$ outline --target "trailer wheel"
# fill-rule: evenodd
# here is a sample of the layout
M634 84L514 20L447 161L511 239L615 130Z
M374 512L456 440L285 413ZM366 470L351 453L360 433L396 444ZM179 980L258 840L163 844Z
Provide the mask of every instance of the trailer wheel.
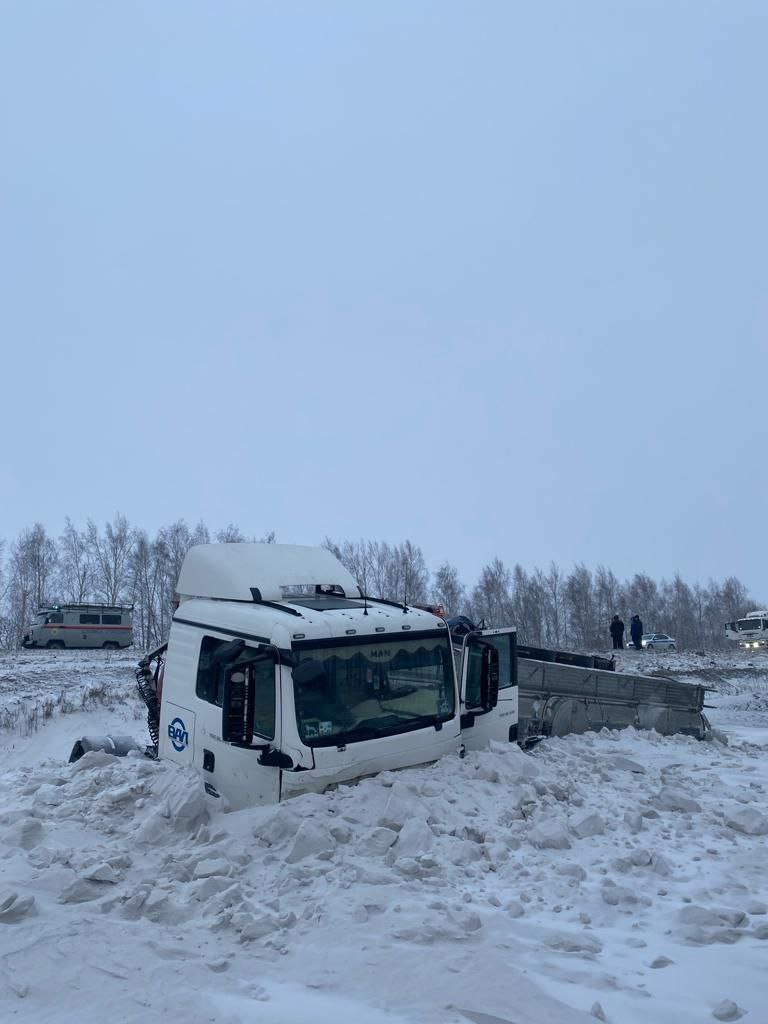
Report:
M50 639L46 645L48 649L63 649L65 645L63 641L59 639Z

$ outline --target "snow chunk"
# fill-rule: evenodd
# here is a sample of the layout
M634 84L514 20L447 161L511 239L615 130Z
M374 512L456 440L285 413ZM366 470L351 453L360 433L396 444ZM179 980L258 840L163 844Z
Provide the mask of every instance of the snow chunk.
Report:
M572 816L568 820L569 829L576 834L579 838L587 838L603 834L605 827L605 823L599 814L595 812L582 812Z
M607 879L601 892L602 900L607 904L611 906L617 906L621 905L632 906L639 904L649 905L650 901L646 897L638 896L631 890L622 886L618 886L609 879Z
M215 876L227 875L230 870L230 865L226 859L222 858L209 858L201 860L197 863L194 869L193 876L194 880L209 878Z
M701 812L701 805L695 800L686 795L683 791L672 787L662 787L662 788L655 801L657 807L662 810L695 813Z
M416 818L406 821L399 834L395 850L399 857L416 857L426 852L432 845L434 837L430 828L424 821Z
M633 865L639 867L650 865L652 860L651 854L645 849L641 848L638 848L634 850L630 856L630 860Z
M749 808L726 811L724 823L733 829L746 835L768 835L768 818L757 810Z
M712 1014L717 1020L728 1022L737 1020L743 1016L745 1011L732 1000L725 999L714 1008Z
M7 831L4 838L4 845L8 848L19 847L28 851L41 843L43 838L43 828L41 823L37 818L29 817L15 823Z
M287 863L294 864L308 857L330 852L333 848L334 842L328 831L310 820L306 820L301 823L286 858Z
M399 832L408 821L419 817L423 819L427 818L428 812L423 802L417 798L401 783L395 783L389 794L386 805L376 824Z
M643 765L623 755L618 754L614 754L607 759L607 763L612 767L638 774L644 774L646 770Z
M118 879L118 875L110 864L102 862L88 869L83 873L83 877L92 881L113 884L117 883Z
M380 827L375 829L361 841L360 848L363 853L383 855L394 844L398 837L398 832L388 828Z
M674 961L667 957L662 955L657 957L651 962L650 967L654 969L659 969L664 968L674 963Z
M585 932L575 934L566 932L556 932L544 939L546 945L555 950L568 953L575 953L590 956L594 956L602 951L602 944L595 936Z
M534 827L529 833L528 838L531 844L539 848L567 849L572 846L565 827L561 823L550 821Z
M15 891L4 895L0 896L0 924L5 924L14 923L20 920L31 912L35 901L34 896L30 895L25 897L20 896Z
M643 826L643 822L642 815L638 812L627 811L624 815L624 821L629 829L634 833L639 832Z
M743 912L721 908L708 909L698 905L693 904L683 907L678 914L679 920L685 924L691 924L706 927L719 927L725 924L735 927L741 926L747 922L747 917Z
M65 888L59 896L58 901L64 904L79 903L88 902L100 898L104 895L104 888L98 883L85 878L78 878Z
M247 912L243 912L234 916L232 920L232 925L239 933L241 942L247 942L262 939L280 930L280 923L271 915L257 915Z
M277 845L295 836L301 824L301 818L290 809L281 806L262 820L254 830L255 837L264 841L271 846Z
M558 874L566 877L570 877L578 881L584 881L587 877L587 873L583 867L577 863L565 863L557 866L556 870Z
M668 877L672 875L672 868L670 864L664 856L660 854L652 854L651 866L654 873L662 877Z
M73 776L81 772L116 764L118 757L103 750L92 750L86 752L79 760L68 766L71 774Z

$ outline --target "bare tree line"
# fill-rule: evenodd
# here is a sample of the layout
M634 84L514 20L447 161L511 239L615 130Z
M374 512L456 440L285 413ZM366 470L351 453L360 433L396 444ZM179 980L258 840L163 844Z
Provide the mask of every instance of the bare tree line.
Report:
M659 583L641 572L626 580L619 580L611 570L599 565L594 571L579 563L568 574L553 562L546 571L536 566L530 573L519 564L509 569L498 557L482 568L477 583L468 590L461 581L456 567L445 561L433 575L428 572L421 549L409 543L392 546L377 541L336 542L326 539L325 543L347 567L366 593L399 600L440 605L448 616L463 614L490 627L516 624L520 641L529 645L591 650L609 647L608 624L616 612L628 623L631 614L640 613L646 631L668 631L686 649L712 649L728 646L722 625L758 606L738 578L729 577L721 583L711 580L706 585L686 583L678 574Z
M118 515L101 529L90 519L84 529L78 529L68 517L62 534L54 540L39 522L22 532L10 545L0 541L0 649L19 648L24 633L39 607L51 604L90 602L134 606L134 637L137 645L144 650L162 641L168 634L176 584L184 556L192 544L215 542L274 541L274 533L261 537L246 536L236 525L230 524L212 534L203 522L191 529L182 519L160 529L153 538L145 530L132 526L124 516Z
M608 645L608 622L615 612L628 621L630 614L639 613L647 631L668 631L686 649L711 649L726 646L722 624L758 606L736 577L690 585L677 574L659 583L641 572L623 581L602 565L593 570L580 563L567 573L553 562L546 571L536 566L529 572L518 563L510 568L497 558L482 568L477 582L468 589L454 566L446 561L431 573L421 548L408 540L398 544L369 540L337 541L328 538L322 543L339 558L367 595L415 604L440 605L448 616L464 614L489 626L516 625L521 643L579 649L605 649ZM48 604L92 602L134 605L135 644L145 650L168 636L176 583L184 556L191 545L210 542L275 541L274 532L261 537L246 536L235 523L212 533L202 521L192 528L182 519L159 529L153 537L119 514L102 528L91 520L80 530L68 517L60 537L50 537L40 522L22 532L11 544L0 540L0 649L16 649L38 608Z

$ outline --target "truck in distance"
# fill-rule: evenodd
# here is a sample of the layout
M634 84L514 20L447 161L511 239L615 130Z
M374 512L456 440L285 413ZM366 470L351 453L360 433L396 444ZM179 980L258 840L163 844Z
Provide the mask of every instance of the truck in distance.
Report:
M726 639L737 641L739 647L746 650L763 648L768 646L768 610L751 611L743 618L725 624Z
M59 649L70 648L99 648L108 650L128 647L133 643L132 620L133 607L89 603L52 605L40 608L34 621L23 638L22 645L26 649L35 648Z

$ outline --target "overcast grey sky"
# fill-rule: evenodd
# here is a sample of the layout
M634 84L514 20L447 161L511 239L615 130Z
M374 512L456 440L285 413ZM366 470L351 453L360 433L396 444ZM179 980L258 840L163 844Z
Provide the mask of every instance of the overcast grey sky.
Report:
M735 572L759 596L767 595L765 397L768 380L766 53L768 7L763 0L630 2L193 2L19 2L0 3L0 324L2 348L0 537L10 539L38 519L57 535L67 514L78 524L122 514L151 531L179 516L307 544L333 538L413 539L433 566L449 558L469 584L495 554L511 564L606 564L624 577L638 571L703 581Z

